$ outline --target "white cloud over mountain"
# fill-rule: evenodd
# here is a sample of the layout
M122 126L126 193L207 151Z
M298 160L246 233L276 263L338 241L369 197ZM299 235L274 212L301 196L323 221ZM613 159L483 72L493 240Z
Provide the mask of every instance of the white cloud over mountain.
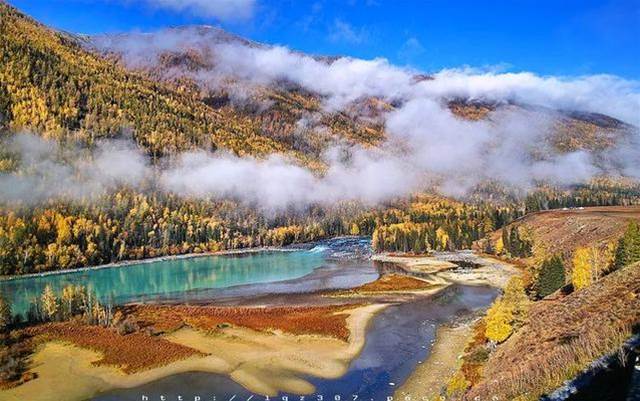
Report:
M193 15L208 18L214 18L221 21L232 21L245 20L252 17L255 9L256 0L143 0L152 7L167 9L182 12L187 12Z

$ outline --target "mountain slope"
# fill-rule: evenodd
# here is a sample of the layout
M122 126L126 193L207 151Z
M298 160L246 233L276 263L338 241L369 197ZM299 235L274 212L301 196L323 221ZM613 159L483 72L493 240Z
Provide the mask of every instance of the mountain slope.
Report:
M581 112L566 110L554 110L542 107L505 102L497 103L466 99L453 99L448 104L449 108L453 114L461 118L469 120L479 120L490 119L492 113L509 108L531 113L536 112L549 116L554 120L550 131L545 139L560 153L582 150L591 151L601 151L614 146L629 139L635 128L617 119L602 114Z
M33 130L58 139L74 138L91 144L97 138L114 136L130 128L137 142L155 156L197 147L209 148L222 147L240 154L258 155L291 150L287 146L273 139L262 136L254 122L242 117L214 110L188 92L179 90L128 71L117 65L85 50L68 35L54 31L34 21L5 3L0 1L0 117L5 128Z
M463 400L537 400L543 394L550 392L589 366L592 361L620 350L621 346L637 328L640 317L640 264L636 263L616 271L594 284L560 299L535 303L529 312L523 327L491 354L483 367L482 378L464 395Z
M0 29L0 125L13 130L25 128L58 139L77 139L90 145L98 138L115 136L131 131L137 142L154 158L194 148L212 149L225 148L239 155L261 156L273 153L286 154L314 169L325 167L324 152L336 144L378 147L388 139L385 117L402 106L402 100L363 97L337 109L325 107L326 96L285 80L258 84L234 76L219 69L216 46L268 47L210 27L188 27L151 34L118 35L111 37L88 38L55 31L36 22L5 3L0 1L1 24ZM493 114L506 110L535 113L555 121L545 139L558 154L582 149L596 153L627 140L632 127L607 116L549 109L506 102L490 102L479 99L443 99L441 99L454 115L467 120L492 119ZM117 44L133 40L152 40L159 36L173 39L158 48L145 49L143 55L130 64ZM331 65L338 59L314 57L315 61ZM434 78L417 76L414 83L431 82ZM189 42L176 42L177 38L189 35Z
M507 230L517 229L524 236L532 242L532 253L530 263L536 264L552 255L560 255L570 265L571 259L576 248L581 247L596 247L604 253L621 237L630 221L640 221L640 206L614 206L612 207L594 207L565 209L560 209L530 213L508 225ZM502 238L502 230L498 230L480 242L479 249L486 248L486 241L491 241L494 250L497 242Z
M325 110L322 104L323 96L284 79L274 83L256 84L219 71L219 47L230 47L270 49L269 46L247 40L210 26L190 26L178 28L173 28L150 34L138 34L101 35L83 39L86 47L156 81L162 81L180 90L191 93L213 108L221 112L237 114L254 122L262 134L302 152L318 156L329 146L336 143L359 144L367 146L379 145L384 139L384 125L382 121L370 118L361 108L391 107L379 101L363 99L362 103L345 110ZM332 58L312 57L320 62L331 63Z
M286 142L290 141L302 151L319 153L326 145L340 140L367 145L378 145L385 140L385 116L403 106L403 99L384 99L371 96L359 98L337 110L323 108L327 96L302 87L288 79L286 74L280 79L272 80L247 76L246 71L235 74L234 65L224 65L225 61L238 62L240 67L247 67L232 54L260 58L266 71L271 67L267 53L278 51L276 47L248 41L217 28L196 26L169 29L146 34L103 35L87 38L88 47L152 78L192 92L216 109L236 112L257 122L265 135ZM616 119L601 114L551 109L535 105L518 103L505 99L497 100L454 98L444 97L440 99L453 115L465 120L492 120L497 113L516 112L532 120L550 120L549 130L543 138L556 153L563 153L582 150L597 152L613 147L629 139L634 127ZM318 57L292 52L291 54L316 61L330 67L339 59ZM413 83L436 82L437 78L426 76L414 76ZM255 54L247 49L262 51ZM304 131L299 125L304 121Z

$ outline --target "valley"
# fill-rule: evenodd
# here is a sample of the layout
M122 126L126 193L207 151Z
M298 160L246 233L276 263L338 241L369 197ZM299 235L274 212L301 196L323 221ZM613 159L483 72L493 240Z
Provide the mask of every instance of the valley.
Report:
M169 26L161 23L152 33L140 30L78 33L47 26L4 0L0 0L0 401L115 401L148 399L292 399L323 394L325 400L424 401L620 401L634 390L628 364L639 351L630 341L640 333L640 94L638 81L607 74L559 76L493 67L463 67L426 71L382 57L322 56L271 43L254 41L210 25ZM594 389L610 379L616 389ZM626 354L625 364L610 362Z
M280 303L282 293L270 291L270 285L276 289L281 284L249 284L230 288L234 293L231 298L223 289L207 293L208 297L199 301L190 300L187 305L167 299L155 305L127 304L118 319L131 325L133 332L123 335L99 326L88 326L78 321L45 324L26 329L26 334L37 346L33 358L36 378L6 392L8 399L57 399L60 393L76 400L107 391L94 399L108 399L109 390L124 387L132 390L113 390L122 399L135 399L146 384L172 380L171 376L193 371L224 374L246 388L245 392L269 395L285 393L304 394L316 391L352 391L359 382L355 379L375 368L391 376L383 382L371 383L371 388L359 390L376 397L391 393L395 382L401 383L412 368L398 354L398 346L414 355L414 365L428 354L428 347L420 345L430 336L434 336L437 325L474 314L490 303L497 293L485 285L466 285L464 275L455 281L421 279L399 274L384 275L375 282L376 270L371 262L342 260L340 271L355 263L359 274L365 269L371 269L372 275L362 286L351 280L353 290L315 289L310 292L291 294L285 306ZM65 377L73 377L72 388L57 381L61 354L72 355L77 364ZM359 362L375 356L376 360L381 354L387 363L358 368ZM383 342L392 333L401 336L401 344ZM174 388L176 392L192 391L195 395L206 390ZM282 257L296 258L296 252L283 252ZM43 390L51 387L60 389L59 393ZM251 264L264 263L252 258ZM228 385L229 391L235 391L234 385ZM228 390L224 386L218 389L223 393ZM350 281L340 279L341 286ZM390 366L390 358L398 362ZM309 374L315 379L304 379ZM220 302L226 306L214 306ZM332 268L324 266L317 270Z

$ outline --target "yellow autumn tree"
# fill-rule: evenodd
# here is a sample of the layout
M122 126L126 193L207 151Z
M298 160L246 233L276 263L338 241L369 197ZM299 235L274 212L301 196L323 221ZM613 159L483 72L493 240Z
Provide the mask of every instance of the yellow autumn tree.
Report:
M53 320L56 316L58 309L58 304L56 296L53 290L50 285L46 285L41 297L42 307L46 318Z
M512 334L513 330L512 321L513 323L513 313L511 308L502 300L497 300L487 312L486 321L486 329L485 334L488 339L496 343L500 343L504 341Z
M446 387L446 393L448 397L458 396L464 393L470 385L470 384L466 379L462 371L458 370L450 379Z
M504 251L504 243L502 238L501 237L496 241L495 248L495 254L498 255L502 254Z
M586 287L591 284L593 279L592 274L592 267L590 261L590 252L588 248L581 247L576 249L572 261L573 266L572 277L572 282L575 289L578 290Z
M355 236L360 235L360 231L359 226L355 223L353 223L350 230L350 234Z
M572 282L576 290L586 287L597 280L610 262L611 258L609 249L604 252L602 252L599 248L593 247L586 248L582 247L575 250L572 262L573 266L572 277Z
M442 248L444 250L448 249L449 237L449 236L445 230L441 227L439 227L436 231L436 237Z
M523 279L520 275L516 275L510 278L505 288L504 295L501 301L504 305L511 310L512 317L511 326L516 329L524 323L527 315L530 303L529 299L526 294Z

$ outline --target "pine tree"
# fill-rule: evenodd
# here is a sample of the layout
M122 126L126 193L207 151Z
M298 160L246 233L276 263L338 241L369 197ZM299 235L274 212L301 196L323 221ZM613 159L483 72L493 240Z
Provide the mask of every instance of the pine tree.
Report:
M628 226L623 236L619 240L613 265L614 265L614 269L618 269L627 265L640 261L640 228L637 222L632 221Z
M562 260L558 255L554 255L554 256L544 261L541 266L537 278L535 287L538 297L543 298L551 294L561 288L565 285L565 272Z

